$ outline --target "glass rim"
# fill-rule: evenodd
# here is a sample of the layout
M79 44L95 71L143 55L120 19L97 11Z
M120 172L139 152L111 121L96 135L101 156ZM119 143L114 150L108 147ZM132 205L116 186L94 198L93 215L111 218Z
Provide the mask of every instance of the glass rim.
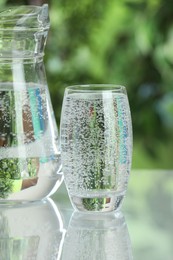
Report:
M126 87L122 85L114 84L77 84L79 85L74 85L68 86L64 89L67 91L74 92L103 92L108 91L120 93L126 93Z

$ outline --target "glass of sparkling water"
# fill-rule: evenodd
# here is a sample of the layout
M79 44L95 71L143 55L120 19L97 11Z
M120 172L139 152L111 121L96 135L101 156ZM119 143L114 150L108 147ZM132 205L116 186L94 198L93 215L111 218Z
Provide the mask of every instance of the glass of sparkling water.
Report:
M125 86L94 84L92 85L86 85L70 86L65 89L61 118L61 146L62 164L65 182L73 207L79 211L98 212L102 212L118 210L121 205L126 192L131 165L132 151L132 129L130 109Z

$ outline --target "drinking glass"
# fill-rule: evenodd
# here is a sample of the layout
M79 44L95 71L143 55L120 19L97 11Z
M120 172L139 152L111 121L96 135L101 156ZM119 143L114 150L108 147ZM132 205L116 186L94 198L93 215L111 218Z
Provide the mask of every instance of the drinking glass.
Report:
M131 165L132 149L132 128L130 110L125 86L96 84L94 85L83 85L67 87L65 91L62 109L61 120L61 142L62 164L65 181L69 196L75 209L82 211L111 211L119 209L126 192Z

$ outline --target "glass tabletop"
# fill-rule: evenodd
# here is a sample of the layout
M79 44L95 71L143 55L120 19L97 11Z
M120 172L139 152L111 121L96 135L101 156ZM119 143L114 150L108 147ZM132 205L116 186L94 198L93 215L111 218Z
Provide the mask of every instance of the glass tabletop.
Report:
M124 260L137 259L144 260L148 259L157 260L171 260L173 253L173 227L172 223L173 215L173 171L143 170L132 171L127 194L121 212L86 214L74 211L69 200L64 182L57 192L50 199L21 206L15 207L0 206L0 260L27 260L31 259L42 260L52 260L56 259L67 260Z
M173 171L159 170L132 170L127 193L123 203L122 210L121 210L123 214L127 231L126 235L124 233L124 239L127 238L127 232L129 235L129 242L128 248L129 252L129 256L124 255L118 258L116 255L104 259L125 259L144 260L148 259L157 260L171 260L173 256L173 226L172 222L173 216ZM67 230L70 222L70 218L72 213L71 205L66 193L65 185L63 184L57 193L53 197L54 200L63 213L64 222ZM114 239L114 243L110 241L110 242L115 249L118 245ZM119 239L123 240L122 235ZM100 246L103 250L103 247L98 245L98 249ZM83 258L86 259L93 259L91 258ZM132 253L133 258L130 257Z

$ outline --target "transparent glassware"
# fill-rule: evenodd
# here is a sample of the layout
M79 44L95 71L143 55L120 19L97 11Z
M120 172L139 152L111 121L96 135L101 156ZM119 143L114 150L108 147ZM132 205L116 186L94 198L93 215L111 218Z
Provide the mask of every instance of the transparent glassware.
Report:
M52 107L43 63L44 49L46 42L49 27L48 4L41 6L19 6L0 12L0 204L5 203L14 202L18 203L26 201L33 201L42 199L50 195L58 188L62 181L60 154L58 143L58 132Z
M118 210L121 205L127 189L131 165L132 153L132 127L130 110L126 90L124 86L108 85L97 85L84 85L67 87L65 91L62 110L60 131L61 139L62 169L63 167L64 178L70 199L74 208L80 211L109 211Z
M129 234L126 222L124 217L121 212L111 212L103 214L101 213L91 214L87 214L80 212L75 211L72 216L65 236L63 245L62 250L62 260L82 260L80 259L87 260L93 259L106 260L131 260L133 259L131 243Z
M0 236L1 260L7 260L11 259L22 260L33 259L42 260L44 259L49 260L56 259L60 259L62 245L64 240L65 231L62 220L61 215L57 207L54 202L50 199L46 199L43 201L39 201L32 203L19 205L19 204L14 207L4 206L0 207Z

